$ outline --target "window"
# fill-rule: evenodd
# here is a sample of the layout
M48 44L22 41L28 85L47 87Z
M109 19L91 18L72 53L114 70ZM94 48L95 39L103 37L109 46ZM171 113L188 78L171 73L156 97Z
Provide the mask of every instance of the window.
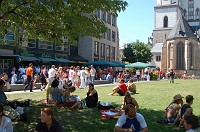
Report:
M184 8L183 13L183 15L186 20L187 20L187 12Z
M108 29L107 36L107 40L111 41L111 29Z
M114 26L115 28L116 24L116 20L115 16L112 16L112 26Z
M112 42L115 42L116 35L115 31L112 31Z
M56 46L55 50L58 51L64 51L64 46Z
M102 38L105 39L106 39L106 33L102 33Z
M36 39L28 39L27 47L32 48L36 48Z
M108 59L110 56L110 46L108 44L106 47L106 55Z
M105 44L101 43L101 56L105 56Z
M156 61L159 62L161 61L161 56L159 55L156 56Z
M189 52L190 64L190 69L193 65L193 47L191 43L189 45Z
M112 47L111 50L111 61L115 61L115 47Z
M100 10L98 8L95 12L95 13L98 19L99 17L100 19Z
M196 20L199 20L199 8L197 8L195 12Z
M165 16L163 22L163 26L164 28L168 27L168 18L169 17Z
M111 24L111 14L109 13L107 13L107 23L110 24Z
M101 16L102 14L101 18L105 23L106 21L106 12L102 12Z
M176 69L179 70L184 70L185 66L184 59L184 51L185 53L184 48L184 44L181 42L180 41L177 45L177 53L176 57L177 55L176 62Z
M188 18L189 20L193 20L194 18L194 1L193 0L189 0L188 3Z
M52 50L53 48L53 43L52 43L49 41L39 41L39 49L43 49Z
M94 41L94 55L99 55L99 42Z

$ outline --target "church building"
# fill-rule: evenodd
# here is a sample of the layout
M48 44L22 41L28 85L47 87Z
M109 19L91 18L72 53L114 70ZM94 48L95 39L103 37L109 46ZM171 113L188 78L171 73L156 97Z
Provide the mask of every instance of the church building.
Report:
M187 70L189 75L195 74L196 75L200 75L200 44L199 40L200 32L200 0L157 0L156 6L154 8L154 19L153 42L153 47L161 44L160 53L161 58L160 61L160 66L161 70L165 72L169 69L173 69L179 74L183 74L183 72Z

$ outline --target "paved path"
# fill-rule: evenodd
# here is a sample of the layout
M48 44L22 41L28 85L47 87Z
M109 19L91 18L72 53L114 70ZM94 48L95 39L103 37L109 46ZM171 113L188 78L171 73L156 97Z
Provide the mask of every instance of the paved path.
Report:
M23 91L25 90L21 90L19 91L5 92L5 94L12 94L25 93L30 93L30 90L26 90L26 92ZM99 87L106 86L113 86L111 85L115 86L119 83L115 83L113 84L104 84L94 85ZM133 82L136 83L142 83L151 82L155 82L153 81L140 81L138 82ZM34 92L43 92L39 89L33 89Z

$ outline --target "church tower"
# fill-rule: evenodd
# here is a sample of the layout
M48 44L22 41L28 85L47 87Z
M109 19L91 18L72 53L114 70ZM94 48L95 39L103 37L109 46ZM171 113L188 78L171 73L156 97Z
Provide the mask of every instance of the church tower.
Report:
M181 0L157 0L156 6L154 8L154 22L153 39L153 45L155 45L157 43L163 43L167 38L170 32L176 23L181 13L180 3L179 1Z

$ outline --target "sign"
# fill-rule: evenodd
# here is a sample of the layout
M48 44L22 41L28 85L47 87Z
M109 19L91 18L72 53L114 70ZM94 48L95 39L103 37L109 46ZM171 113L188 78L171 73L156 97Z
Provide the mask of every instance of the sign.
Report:
M26 51L20 51L19 55L20 53L20 57L21 56L34 57L35 56L34 52Z

